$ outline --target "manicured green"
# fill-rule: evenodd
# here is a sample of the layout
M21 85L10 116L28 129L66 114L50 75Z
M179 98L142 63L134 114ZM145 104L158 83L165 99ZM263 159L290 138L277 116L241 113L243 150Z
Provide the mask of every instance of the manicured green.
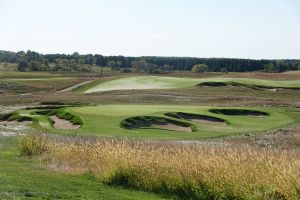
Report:
M238 78L205 78L201 79L193 78L179 78L173 77L151 76L137 76L131 77L117 79L99 83L97 84L93 83L84 87L83 93L88 93L108 91L115 90L121 90L144 89L168 89L185 88L192 87L204 82L234 82L247 85L267 86L271 87L294 88L300 88L300 80L266 80L260 79Z
M84 199L86 200L90 199L105 200L138 200L147 199L145 200L163 199L163 197L154 194L126 189L118 187L110 187L105 185L91 175L68 175L62 172L52 170L44 168L39 165L37 160L19 157L18 149L16 148L17 142L17 137L0 137L0 200L37 199L65 199L80 200Z
M64 110L80 117L83 122L83 126L76 130L59 130L54 128L50 125L48 116L42 115L30 115L32 111L28 110L18 111L21 115L33 117L37 121L32 125L37 128L41 128L55 133L81 135L113 136L126 137L139 137L148 138L171 139L191 139L208 138L226 136L236 134L253 132L276 128L292 123L297 120L290 116L289 113L279 108L268 108L260 107L256 108L236 107L226 107L233 109L248 109L262 111L270 114L266 116L227 115L209 112L209 109L223 107L199 106L158 105L104 105L102 106L70 107ZM162 117L173 120L177 120L183 122L192 124L196 129L196 131L188 132L173 131L156 128L148 128L130 129L122 128L120 124L124 119L138 116L149 116ZM227 125L198 123L186 120L173 118L164 114L169 113L170 112L182 112L194 114L206 115L223 119L230 124Z

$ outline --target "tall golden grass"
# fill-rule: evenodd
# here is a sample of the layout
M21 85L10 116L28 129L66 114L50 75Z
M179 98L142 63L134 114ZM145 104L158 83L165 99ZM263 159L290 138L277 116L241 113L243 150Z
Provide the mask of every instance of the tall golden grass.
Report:
M38 135L30 135L23 138L21 148L29 149L39 147L38 151L32 150L28 152L40 152L40 148L44 150L43 160L44 164L65 170L71 173L76 173L80 174L91 173L107 184L123 185L143 190L175 195L184 199L269 199L300 199L300 154L291 150L269 150L255 149L248 147L233 148L220 145L211 145L207 144L199 145L192 144L186 145L172 143L135 141L123 139L100 139L94 140L62 139ZM38 140L42 145L35 145Z

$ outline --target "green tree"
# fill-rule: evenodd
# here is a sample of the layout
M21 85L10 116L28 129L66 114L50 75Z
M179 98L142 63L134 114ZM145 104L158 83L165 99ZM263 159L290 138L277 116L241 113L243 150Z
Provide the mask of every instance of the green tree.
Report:
M93 55L91 54L89 54L85 56L85 64L92 65L94 64L95 60Z
M122 64L122 62L120 61L108 61L107 64L107 66L111 68L111 70L114 70L115 71L119 70Z
M105 66L106 63L105 60L104 56L96 54L95 57L95 64L98 66L103 66L101 67Z
M83 60L85 59L78 59L78 63L79 65L83 65L85 61Z
M167 72L169 72L173 70L173 66L172 66L168 64L164 64L163 66L163 70Z
M153 74L157 74L161 73L161 69L158 65L144 61L136 61L138 62L133 62L131 63L132 67L134 70L134 71L142 73Z
M272 63L268 63L270 64L266 64L264 67L264 71L267 72L273 72L277 69L274 68L276 68L274 64Z
M196 64L198 65L194 65L193 69L192 67L192 72L195 73L206 73L208 70L208 66L204 64Z
M22 71L22 72L26 71L26 70L29 65L27 61L28 60L21 60L20 62L19 60L18 67L18 71Z

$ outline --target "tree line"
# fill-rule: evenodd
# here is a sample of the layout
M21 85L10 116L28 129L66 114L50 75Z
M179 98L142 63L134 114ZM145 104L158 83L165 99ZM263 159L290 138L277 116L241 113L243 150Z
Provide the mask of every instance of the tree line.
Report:
M195 65L201 64L207 66L206 71L219 72L248 72L255 71L280 72L300 69L300 60L293 59L275 60L264 60L229 58L206 58L184 57L160 57L150 56L136 57L114 56L105 56L98 54L88 54L82 55L76 52L72 54L43 54L33 51L28 50L28 51L13 52L9 51L0 51L0 62L17 63L19 71L90 71L90 66L109 67L113 70L121 70L125 72L137 71L144 73L162 73L175 70L182 71L191 71Z

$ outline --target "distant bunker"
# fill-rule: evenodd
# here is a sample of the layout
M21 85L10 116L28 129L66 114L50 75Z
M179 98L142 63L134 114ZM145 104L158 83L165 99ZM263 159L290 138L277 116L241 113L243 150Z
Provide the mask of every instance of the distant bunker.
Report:
M198 85L198 86L211 87L216 87L231 86L240 87L244 87L256 90L263 90L280 89L277 87L268 86L258 85L248 84L235 82L231 81L225 82L218 82L212 81L210 82L203 82L199 84Z
M175 112L170 112L172 113L166 113L167 116L176 118L180 119L189 120L193 122L198 123L210 125L228 125L229 123L225 120L221 118L205 115L195 114L179 112L173 113Z
M215 87L217 87L226 86L230 84L223 82L217 82L211 81L213 82L203 82L197 85L200 86Z
M161 129L173 131L186 132L192 132L193 130L192 125L187 123L173 120L161 117L149 116L139 116L135 117L131 117L121 121L121 127L128 129L148 128Z
M269 115L270 114L262 111L253 110L243 109L211 109L209 110L211 113L227 115L232 115L247 116L264 117Z
M52 126L57 129L66 130L72 130L77 129L81 127L81 125L74 124L67 120L56 117L58 116L52 115L54 116L50 116L51 122L52 120Z
M279 90L280 89L286 89L295 90L299 90L299 88L297 87L279 87L264 85L252 84L242 83L231 81L226 82L214 81L206 81L208 82L204 82L197 84L197 86L208 87L221 87L228 86L243 87L252 89L257 90L262 90L275 92Z

